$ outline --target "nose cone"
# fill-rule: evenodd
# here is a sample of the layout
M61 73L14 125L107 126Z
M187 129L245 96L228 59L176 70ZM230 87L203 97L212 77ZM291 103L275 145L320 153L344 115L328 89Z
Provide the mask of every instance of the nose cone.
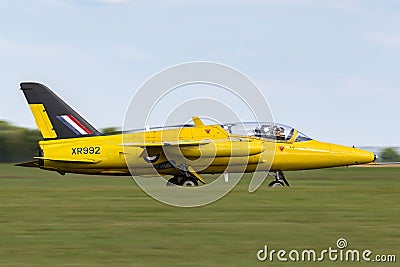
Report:
M373 162L377 159L377 155L372 152L365 150L354 148L352 148L350 157L352 162L350 163L353 164L365 164Z
M345 166L352 165L365 164L373 162L376 158L375 154L369 151L350 147L331 144L331 160L333 165L338 166Z

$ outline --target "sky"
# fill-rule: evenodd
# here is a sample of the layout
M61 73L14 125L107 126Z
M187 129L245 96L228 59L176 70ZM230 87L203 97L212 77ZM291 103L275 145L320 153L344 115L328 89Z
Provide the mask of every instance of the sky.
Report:
M365 146L400 146L399 136L400 126L398 121L400 92L400 2L395 0L326 0L322 1L300 0L231 0L176 1L84 0L2 0L0 4L0 77L1 84L0 120L6 120L20 126L35 128L36 126L19 86L21 81L38 81L48 86L97 128L122 127L125 112L134 93L149 77L170 66L189 61L210 61L228 65L242 72L255 82L266 97L276 121L292 126L318 140L348 145Z

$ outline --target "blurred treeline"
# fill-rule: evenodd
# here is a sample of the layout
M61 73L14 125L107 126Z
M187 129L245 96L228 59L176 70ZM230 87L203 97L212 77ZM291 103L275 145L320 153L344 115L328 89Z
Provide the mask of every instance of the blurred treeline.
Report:
M35 129L31 129L15 126L8 122L0 120L0 163L20 162L27 161L32 161L34 156L38 156L38 149L39 151L38 141L43 139L39 131ZM102 130L104 134L109 134L113 133L118 132L118 128L110 127Z
M33 156L37 156L39 148L38 141L43 138L38 130L29 129L15 126L5 121L0 121L0 162L16 162L33 160Z
M396 151L395 149L391 148L383 148L379 154L379 161L382 162L400 162L400 156Z
M31 129L15 126L8 122L0 120L0 163L28 161L33 160L33 157L38 155L39 146L38 145L38 141L42 139L42 137L39 131L35 129ZM394 148L382 148L379 154L379 162L400 162L400 156ZM102 129L103 134L110 134L121 133L120 129L113 127Z

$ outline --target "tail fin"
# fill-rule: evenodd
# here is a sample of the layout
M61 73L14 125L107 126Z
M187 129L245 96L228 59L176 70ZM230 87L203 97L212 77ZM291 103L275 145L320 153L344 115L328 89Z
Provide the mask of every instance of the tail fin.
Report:
M73 138L85 136L100 135L102 134L97 130L84 119L46 86L38 83L28 82L30 83L21 83L20 85L30 107L38 127L44 139L52 139Z

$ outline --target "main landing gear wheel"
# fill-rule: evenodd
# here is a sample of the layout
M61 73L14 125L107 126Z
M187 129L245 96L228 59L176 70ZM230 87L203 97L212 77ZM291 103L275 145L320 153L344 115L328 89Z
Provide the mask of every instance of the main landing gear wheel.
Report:
M269 187L282 187L286 185L286 186L290 187L290 185L288 181L287 181L285 176L283 172L281 171L278 171L274 172L275 181L273 181L269 183Z
M169 179L166 185L169 186L173 186L177 185L187 187L194 187L198 186L198 183L197 178L192 177L180 176L174 176L173 178Z
M174 178L169 179L166 185L167 186L173 186L178 185L178 180L176 176L172 177Z
M184 177L181 182L180 185L186 187L193 187L198 186L198 184L197 179L190 177Z

